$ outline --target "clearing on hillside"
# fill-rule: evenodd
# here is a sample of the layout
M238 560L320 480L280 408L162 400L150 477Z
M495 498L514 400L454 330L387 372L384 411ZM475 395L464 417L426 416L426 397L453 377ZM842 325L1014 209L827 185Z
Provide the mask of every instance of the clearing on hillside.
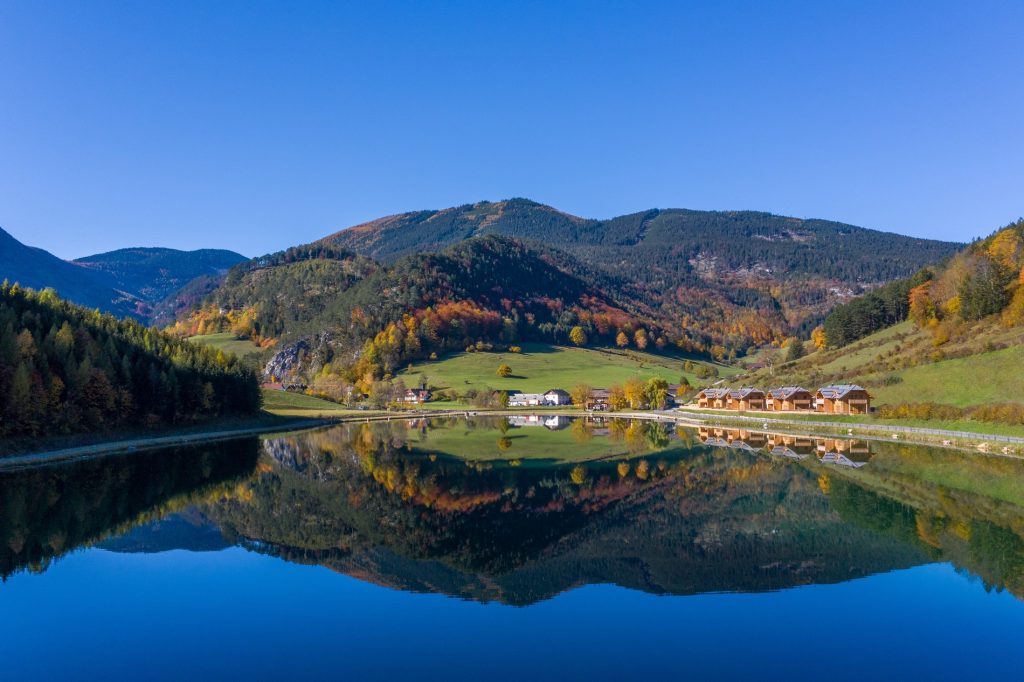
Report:
M425 378L430 387L441 390L453 390L462 393L471 388L479 390L486 388L527 392L541 392L556 388L568 390L577 385L586 384L592 387L606 387L634 377L644 379L656 376L676 384L683 375L695 386L708 383L683 369L685 357L614 349L577 348L527 342L520 353L490 352L457 353L436 361L420 362L398 374L408 386L416 386ZM502 363L510 366L513 374L505 379L496 375L496 371ZM736 374L737 370L727 366L713 365L721 376Z

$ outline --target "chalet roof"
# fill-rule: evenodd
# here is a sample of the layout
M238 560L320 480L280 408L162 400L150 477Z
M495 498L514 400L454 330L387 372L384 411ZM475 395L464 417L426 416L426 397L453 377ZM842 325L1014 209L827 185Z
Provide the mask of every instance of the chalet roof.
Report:
M782 400L788 399L799 392L809 393L809 391L798 386L787 386L770 389L767 394L770 398Z
M828 399L841 399L851 392L856 391L865 391L866 389L858 385L850 384L842 384L838 385L831 385L823 387L818 390L818 394L822 397Z
M550 389L543 394L545 395L556 394L562 396L569 396L568 392L562 389L558 388L553 388L555 389Z
M590 398L610 398L610 393L608 389L599 388L591 389Z
M747 398L753 394L757 394L764 395L764 392L759 389L751 387L744 387L742 388L736 389L729 391L729 395L734 398L739 399Z
M706 388L701 391L701 394L710 399L720 398L724 397L730 393L729 389L723 388Z

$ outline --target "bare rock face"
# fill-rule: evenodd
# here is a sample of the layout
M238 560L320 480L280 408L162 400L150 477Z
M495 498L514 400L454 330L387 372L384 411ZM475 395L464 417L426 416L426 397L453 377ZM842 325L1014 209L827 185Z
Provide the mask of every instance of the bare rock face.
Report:
M272 356L264 368L264 379L268 380L274 377L281 381L297 379L304 357L312 350L308 339L301 339L286 346Z

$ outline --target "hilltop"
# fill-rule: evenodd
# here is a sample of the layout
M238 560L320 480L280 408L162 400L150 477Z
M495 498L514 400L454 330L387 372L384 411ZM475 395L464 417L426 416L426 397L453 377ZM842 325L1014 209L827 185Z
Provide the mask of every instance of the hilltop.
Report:
M700 211L680 209L653 209L604 220L584 219L525 198L387 216L337 232L321 240L388 263L411 253L437 250L476 236L500 235L563 250L590 266L636 284L651 305L663 307L666 313L703 323L709 318L701 309L708 305L751 329L750 337L764 336L757 319L767 317L769 327L798 326L818 319L836 304L878 284L909 275L956 252L963 245L903 236L825 220L805 220L752 211ZM745 316L747 310L756 309L759 316Z

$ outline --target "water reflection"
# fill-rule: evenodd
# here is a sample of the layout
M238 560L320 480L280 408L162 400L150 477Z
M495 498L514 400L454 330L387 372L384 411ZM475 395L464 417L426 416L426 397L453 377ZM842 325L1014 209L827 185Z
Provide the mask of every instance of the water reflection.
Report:
M743 429L709 428L701 427L699 431L699 440L707 446L735 448L751 451L763 451L770 454L797 460L805 460L813 456L821 463L857 468L864 466L871 458L873 453L869 441L857 439L829 438L751 431Z
M4 505L0 536L4 575L28 565L38 566L76 546L98 542L115 552L158 551L169 548L216 549L230 543L295 562L317 564L384 586L526 605L583 584L609 583L660 594L773 590L801 584L834 582L943 559L982 578L990 587L1024 593L1024 465L1014 460L901 445L723 429L685 430L663 422L540 417L511 419L410 420L351 425L236 444L91 462L76 466L0 477Z
M52 560L68 552L124 533L133 528L234 492L254 470L260 453L259 439L251 438L214 445L147 451L124 456L95 459L58 466L46 466L0 473L0 576L4 579L23 568L43 572Z

